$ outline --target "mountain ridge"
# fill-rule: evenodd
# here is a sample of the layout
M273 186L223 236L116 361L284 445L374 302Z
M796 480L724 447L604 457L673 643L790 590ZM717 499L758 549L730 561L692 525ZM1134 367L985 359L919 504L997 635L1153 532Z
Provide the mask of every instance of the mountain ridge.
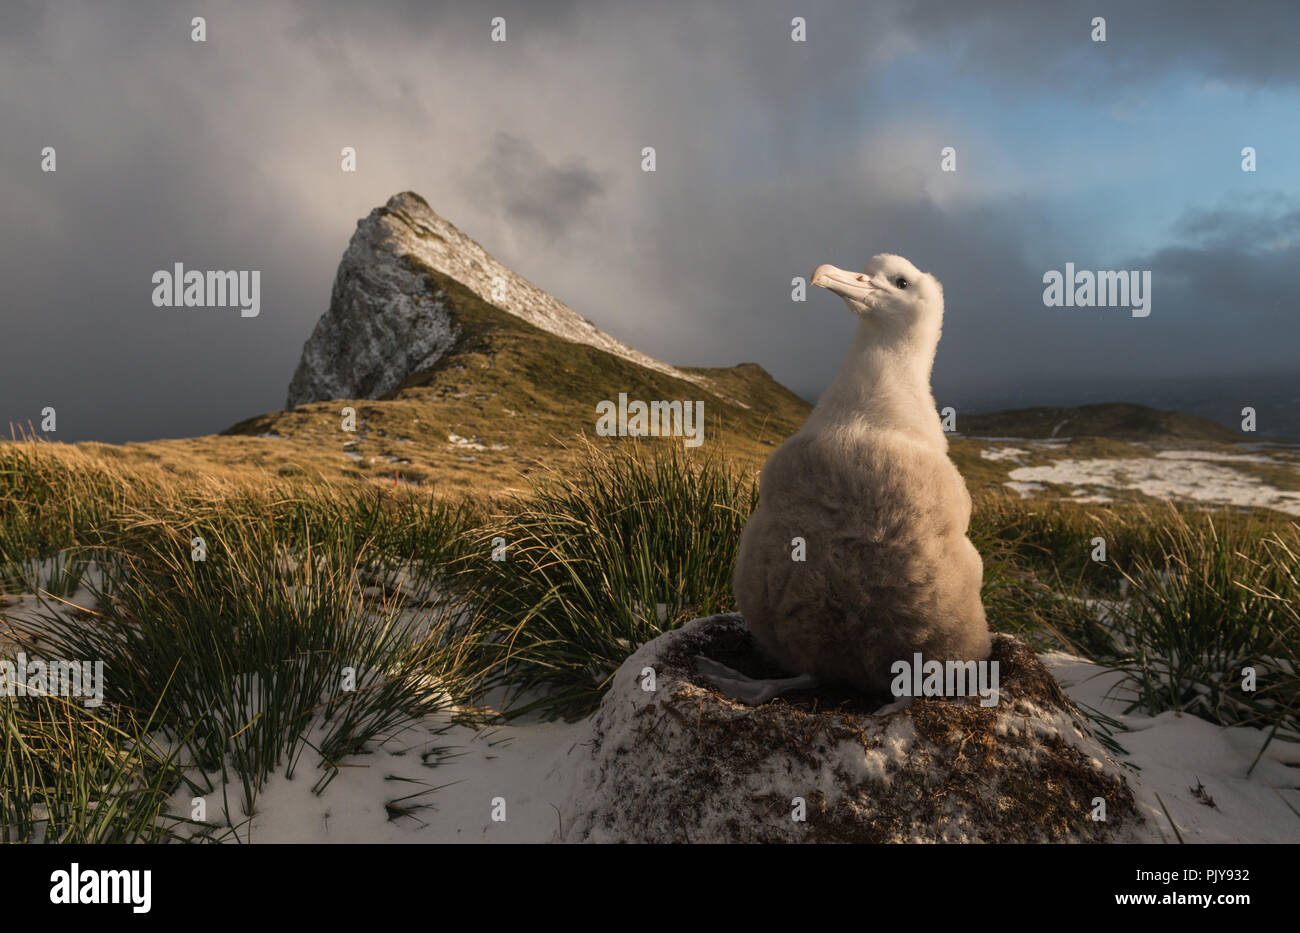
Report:
M1236 443L1243 440L1242 436L1216 421L1197 415L1127 402L1104 402L1077 406L1037 406L958 416L956 434L965 437L1010 437L1018 439L1042 439L1076 437L1103 437L1121 440L1158 438L1225 443Z
M329 306L308 337L288 390L286 407L335 398L380 397L413 373L433 366L454 342L453 325L436 297L429 294L420 281L427 269L452 278L483 301L562 339L593 346L649 369L695 382L688 373L636 350L600 330L591 321L497 261L482 246L435 212L420 194L400 192L359 220L337 270Z
M446 340L435 357L369 398L341 396L247 418L221 432L221 438L270 441L296 450L303 467L353 478L520 490L522 478L581 456L583 441L606 446L633 440L597 434L597 404L624 394L639 400L702 400L705 404L705 440L737 462L757 468L775 446L800 426L812 407L753 363L723 368L653 369L597 346L560 337L484 299L460 281L407 252L386 268L385 280L400 284L413 307L436 307ZM356 410L356 432L340 430L342 407ZM649 438L646 444L683 443L683 438ZM277 470L294 470L292 465L278 460Z

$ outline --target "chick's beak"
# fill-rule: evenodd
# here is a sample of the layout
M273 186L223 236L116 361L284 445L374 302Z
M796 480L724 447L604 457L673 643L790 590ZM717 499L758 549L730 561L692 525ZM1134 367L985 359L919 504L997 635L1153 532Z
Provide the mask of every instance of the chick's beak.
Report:
M847 299L861 300L867 297L875 288L866 273L850 272L828 264L824 264L817 267L811 280L812 285L825 288Z

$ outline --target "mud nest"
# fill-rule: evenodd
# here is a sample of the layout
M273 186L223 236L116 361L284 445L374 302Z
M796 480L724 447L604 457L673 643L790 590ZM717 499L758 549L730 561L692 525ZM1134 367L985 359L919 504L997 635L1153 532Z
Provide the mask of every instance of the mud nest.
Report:
M756 707L743 706L722 695L696 672L694 658L703 654L756 678L786 674L766 660L739 614L700 618L643 646L622 667L596 716L565 839L602 841L869 842L966 841L1013 842L1141 840L1146 835L1124 768L1112 759L1032 649L1011 635L994 635L991 660L999 662L999 702L981 707L979 697L923 697L898 705L891 696L862 695L839 687L805 691Z

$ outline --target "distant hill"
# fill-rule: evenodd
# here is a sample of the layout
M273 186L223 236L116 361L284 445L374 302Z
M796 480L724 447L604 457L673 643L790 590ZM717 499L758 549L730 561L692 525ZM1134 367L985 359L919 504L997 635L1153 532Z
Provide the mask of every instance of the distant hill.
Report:
M1131 403L1103 403L1074 407L1038 407L957 416L957 432L958 436L1023 438L1028 439L1099 437L1121 440L1169 440L1223 443L1239 443L1246 439L1243 435L1206 418L1174 411L1165 411Z

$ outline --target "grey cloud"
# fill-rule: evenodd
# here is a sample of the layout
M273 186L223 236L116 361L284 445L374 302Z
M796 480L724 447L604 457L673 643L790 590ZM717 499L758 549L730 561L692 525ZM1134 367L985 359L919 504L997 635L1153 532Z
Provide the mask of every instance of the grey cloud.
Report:
M1177 235L1208 248L1249 253L1261 253L1277 248L1285 248L1300 239L1300 206L1295 198L1283 192L1256 193L1233 204L1212 208L1200 208L1187 211L1173 227Z
M921 192L933 175L864 171L861 143L881 146L867 161L907 165L931 140L897 140L859 115L889 97L873 76L898 56L942 57L967 74L1004 81L1010 107L1020 86L1087 95L1101 82L1154 80L1190 63L1222 77L1289 85L1296 69L1276 53L1295 33L1290 8L1260 6L1275 18L1199 4L1152 4L1110 12L1106 49L1078 42L1094 12L1083 5L836 3L539 4L297 3L175 5L126 1L0 6L0 217L0 278L7 286L0 322L0 421L34 419L44 404L59 404L60 438L138 439L209 432L280 404L303 341L326 306L334 270L358 217L409 187L502 260L621 339L670 362L713 366L754 360L810 398L827 383L853 325L834 297L816 290L802 306L788 301L790 279L825 261L858 266L876 251L899 251L944 280L949 309L935 379L941 398L1044 397L1067 386L1122 394L1135 374L1194 375L1200 369L1262 366L1300 343L1285 241L1295 217L1246 203L1188 214L1167 240L1132 261L1156 272L1156 308L1147 322L1089 312L1060 313L1041 306L1041 272L1025 258L1051 210L1030 195L937 202ZM196 267L262 269L263 314L253 321L151 308L148 275L177 259ZM1070 256L1081 261L1104 246L1104 233L1079 230ZM1267 228L1277 249L1233 251L1231 240ZM339 146L357 144L362 171L350 178L337 171ZM789 19L798 13L809 20L809 46L791 49ZM37 155L42 144L59 146L59 173L40 174ZM650 177L638 171L640 147L657 146L661 171ZM190 16L209 17L208 46L188 42ZM486 42L492 14L509 21L506 47Z
M7 45L20 43L29 39L38 32L45 18L45 6L37 0L9 0L0 6L0 41Z
M1230 8L1217 0L1190 0L1112 5L1088 0L1070 0L1064 3L1026 3L1021 0L999 0L976 4L947 3L942 0L925 0L897 5L898 20L912 39L949 48L953 58L979 68L981 76L1000 75L1009 80L1046 80L1073 93L1089 94L1100 84L1121 84L1164 72L1207 73L1224 79L1259 84L1293 85L1300 81L1300 58L1295 51L1295 37L1300 27L1300 7L1288 0L1270 0ZM1092 18L1099 16L1106 18L1107 42L1094 44L1090 38Z
M558 165L551 162L528 141L502 131L493 139L489 153L473 172L471 180L475 192L486 199L489 207L499 209L509 221L535 228L548 237L560 237L589 213L605 189L595 173L579 158Z

